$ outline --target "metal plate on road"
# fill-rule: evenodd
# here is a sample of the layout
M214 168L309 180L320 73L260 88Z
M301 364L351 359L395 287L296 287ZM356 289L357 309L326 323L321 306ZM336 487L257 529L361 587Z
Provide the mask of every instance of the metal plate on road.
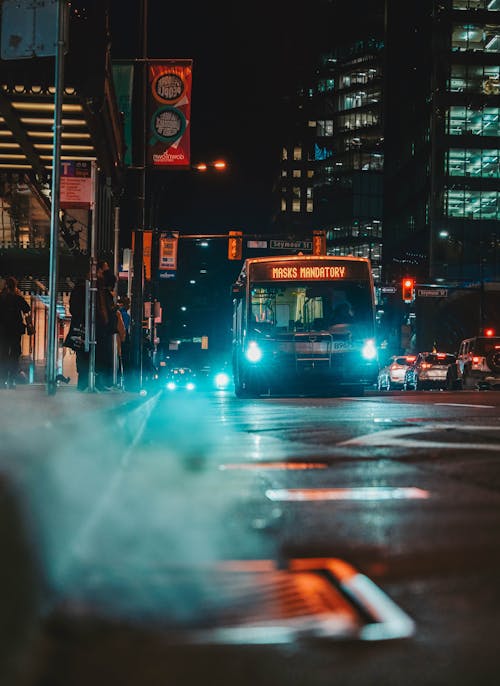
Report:
M367 577L342 560L336 558L290 559L286 566L279 567L273 560L231 560L212 565L155 569L150 577L144 572L138 597L134 599L137 589L132 582L129 589L125 579L120 579L117 586L116 570L101 569L88 575L89 582L54 613L53 621L85 631L97 621L101 632L106 623L108 630L147 626L159 629L167 643L199 645L267 645L288 643L301 639L376 641L411 637L415 629L414 622Z

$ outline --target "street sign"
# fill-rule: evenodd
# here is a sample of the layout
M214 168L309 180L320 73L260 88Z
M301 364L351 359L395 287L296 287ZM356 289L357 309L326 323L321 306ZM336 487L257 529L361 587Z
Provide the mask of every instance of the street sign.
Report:
M293 241L289 240L270 240L270 245L268 246L272 249L293 250L312 250L312 240L297 240Z
M1 58L5 60L14 59L23 59L37 57L55 56L57 45L57 7L59 0L39 0L35 2L31 0L3 0L1 9L2 13L1 22ZM65 43L66 45L68 12L63 13Z
M417 297L448 297L448 288L417 288Z
M380 289L381 293L388 294L395 294L397 290L395 286L382 286Z
M84 160L76 161L61 161L60 194L60 208L74 208L93 209L93 205L95 192L95 165L93 162Z

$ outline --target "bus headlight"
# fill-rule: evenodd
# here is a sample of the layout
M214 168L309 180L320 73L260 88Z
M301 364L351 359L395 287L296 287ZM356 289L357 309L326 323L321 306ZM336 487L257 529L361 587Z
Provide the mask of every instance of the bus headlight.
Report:
M262 352L260 348L255 341L250 342L246 351L246 356L249 361L253 363L259 362L262 357Z
M364 342L362 349L362 355L364 359L369 360L373 360L377 357L377 353L374 339L369 339Z

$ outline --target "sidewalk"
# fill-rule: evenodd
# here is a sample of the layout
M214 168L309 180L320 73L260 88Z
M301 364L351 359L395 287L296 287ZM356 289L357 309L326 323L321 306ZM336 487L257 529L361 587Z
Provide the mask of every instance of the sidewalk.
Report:
M0 388L0 439L3 433L11 433L22 426L21 419L32 428L59 420L63 421L74 417L78 415L104 411L129 405L133 407L145 401L149 397L119 389L102 393L96 392L84 392L78 391L76 385L62 385L58 386L54 395L48 395L46 384L37 383L33 384L19 384L14 389Z

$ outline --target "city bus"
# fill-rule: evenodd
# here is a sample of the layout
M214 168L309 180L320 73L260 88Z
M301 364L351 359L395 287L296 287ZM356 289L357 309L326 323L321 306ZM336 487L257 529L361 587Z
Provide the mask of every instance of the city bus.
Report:
M238 278L232 287L233 306L232 329L232 364L236 397L258 397L262 395L363 395L365 388L377 383L378 359L375 341L375 305L373 280L369 259L358 257L292 255L251 258L245 260Z

